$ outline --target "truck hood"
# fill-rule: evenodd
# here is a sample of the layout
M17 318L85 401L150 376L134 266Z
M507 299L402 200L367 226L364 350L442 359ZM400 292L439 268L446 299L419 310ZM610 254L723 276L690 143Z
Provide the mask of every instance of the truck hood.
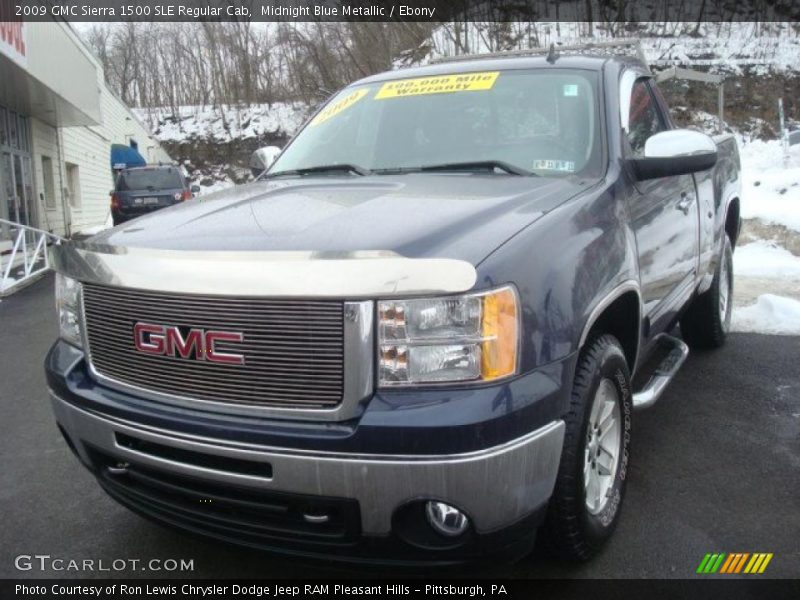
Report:
M90 244L181 250L290 250L340 252L364 250L389 250L410 258L435 257L461 259L476 265L506 240L553 208L590 186L588 182L574 179L455 173L449 174L411 174L357 177L310 177L269 180L241 186L182 203L137 219L93 237Z

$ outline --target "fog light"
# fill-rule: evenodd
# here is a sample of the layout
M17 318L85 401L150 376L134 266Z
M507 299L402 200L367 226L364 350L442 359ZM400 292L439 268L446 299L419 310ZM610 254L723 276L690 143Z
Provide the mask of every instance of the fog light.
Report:
M445 536L454 537L461 535L466 531L469 525L469 520L467 516L457 508L443 502L435 501L428 501L426 504L426 513L427 519L432 528L439 533Z

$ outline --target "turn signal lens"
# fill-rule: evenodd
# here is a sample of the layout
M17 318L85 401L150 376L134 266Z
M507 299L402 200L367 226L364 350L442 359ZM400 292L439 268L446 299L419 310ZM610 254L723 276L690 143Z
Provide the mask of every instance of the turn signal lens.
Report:
M486 381L505 377L516 372L518 339L517 325L518 321L516 296L511 288L505 288L483 297L483 309L481 329L483 339L481 351L481 378Z
M495 290L449 297L380 301L378 305L379 323L379 380L381 386L389 386L454 382L476 382L496 380L516 373L519 331L518 318L518 300L514 288L507 286Z

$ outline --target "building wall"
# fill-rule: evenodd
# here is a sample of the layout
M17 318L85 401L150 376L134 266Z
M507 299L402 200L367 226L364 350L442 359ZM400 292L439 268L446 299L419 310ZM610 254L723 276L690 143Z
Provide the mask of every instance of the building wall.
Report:
M105 223L110 207L109 191L113 186L110 165L110 156L111 138L101 133L85 127L61 128L64 171L63 186L68 187L66 172L66 164L77 164L79 180L80 198L69 199L68 207L71 212L71 233L79 232L87 228ZM108 119L104 113L103 120Z
M132 139L138 143L139 152L150 163L171 162L171 158L130 110L106 85L101 65L67 25L54 23L47 26L65 28L72 40L84 55L91 60L96 69L96 83L100 101L101 124L97 126L51 127L40 121L32 118L33 156L36 192L39 214L47 217L40 220L40 226L61 234L68 232L72 234L105 225L109 221L110 211L109 191L114 187L110 161L111 144L129 144ZM41 196L45 190L41 155L50 156L54 162L54 177L56 192L56 209L45 209ZM64 189L68 187L65 163L77 164L80 182L80 197L70 202ZM61 139L61 161L57 152L57 136L60 132ZM67 210L70 227L64 227L64 205Z
M33 169L39 219L39 227L43 229L61 234L65 232L64 221L64 212L62 208L62 163L59 159L57 136L58 129L37 119L31 118L32 156ZM51 208L46 208L46 202L41 199L45 189L42 168L42 155L51 158L53 171L55 207Z

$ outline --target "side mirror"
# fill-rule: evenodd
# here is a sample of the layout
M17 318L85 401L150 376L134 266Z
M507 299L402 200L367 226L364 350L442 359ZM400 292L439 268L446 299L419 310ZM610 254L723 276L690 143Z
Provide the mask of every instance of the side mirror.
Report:
M196 185L192 185L190 189L191 193L194 194L200 193L201 189L200 186L195 184Z
M268 146L257 149L251 156L249 166L254 177L258 177L262 173L272 164L281 152L281 148L274 146Z
M644 158L630 159L638 180L645 180L693 173L710 169L716 164L718 156L716 143L708 136L700 132L684 129L661 132L650 137L645 143Z

